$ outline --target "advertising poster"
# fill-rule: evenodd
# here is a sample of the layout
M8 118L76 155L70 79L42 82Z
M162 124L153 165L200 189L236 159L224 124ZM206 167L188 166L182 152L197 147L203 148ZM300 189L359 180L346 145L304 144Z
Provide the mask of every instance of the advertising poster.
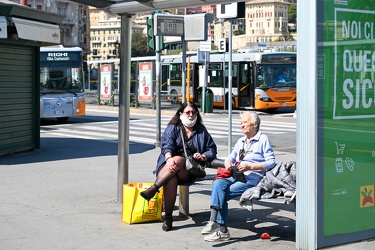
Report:
M150 62L139 63L139 100L145 101L151 101L152 99L152 63Z
M111 99L112 87L112 65L101 65L100 80L100 99L103 100L109 100Z
M317 13L318 47L317 65L318 93L318 184L318 233L318 241L323 245L340 242L346 242L374 237L375 233L375 39L375 0L348 1L336 0L318 1L318 9L325 9Z

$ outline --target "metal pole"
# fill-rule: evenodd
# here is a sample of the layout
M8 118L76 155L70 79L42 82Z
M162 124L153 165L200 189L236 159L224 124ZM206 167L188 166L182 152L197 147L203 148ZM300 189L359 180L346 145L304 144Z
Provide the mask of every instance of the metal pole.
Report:
M228 96L228 145L228 154L230 154L232 149L232 19L229 19L229 49L228 73L228 91L229 89Z
M226 51L224 51L223 56L223 85L224 91L223 93L227 92L226 91L226 87L225 76L225 59ZM224 96L224 103L223 108L225 111L225 106L226 100L225 93ZM226 44L225 45L226 47Z
M204 51L205 55L204 68L204 74L205 78L204 79L204 85L202 89L201 100L202 98L202 106L201 111L202 109L202 114L206 113L205 112L206 107L205 102L206 102L205 97L206 89L208 78L208 68L207 57L207 53L208 52Z
M186 37L182 36L182 53L183 51L182 58L182 103L185 103L186 101L186 43L185 38Z
M129 131L130 109L130 82L131 48L132 27L131 16L122 13L121 18L121 32L120 55L120 83L119 101L118 136L118 172L117 195L117 201L121 204L123 197L123 184L128 183L129 151Z
M161 63L160 42L160 36L156 36L155 44L156 56L155 68L156 82L155 89L156 87L156 115L157 113L156 122L156 140L154 144L155 148L160 146L161 134L161 98L160 100L161 94L161 79L160 75Z

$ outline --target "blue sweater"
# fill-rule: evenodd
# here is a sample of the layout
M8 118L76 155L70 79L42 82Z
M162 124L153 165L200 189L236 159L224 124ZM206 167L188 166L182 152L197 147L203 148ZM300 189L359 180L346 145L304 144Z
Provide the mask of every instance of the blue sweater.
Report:
M207 156L208 161L211 161L216 158L217 152L217 147L213 139L206 129L203 125L195 125L189 140L186 140L186 134L185 129L181 126L171 124L167 126L162 136L160 148L161 148L161 153L158 158L157 163L156 169L154 171L155 174L161 166L165 164L165 154L169 152L174 156L178 155L180 156L184 156L183 146L181 136L180 130L182 129L184 135L186 148L189 155L192 155L197 152L203 154Z
M247 143L245 142L246 136L239 139L236 143L232 152L227 158L227 160L233 163L239 162L239 155L240 149L244 149L245 154L243 162L254 163L264 163L264 171L260 170L248 170L244 172L245 179L251 182L255 187L263 177L265 170L272 169L275 165L275 156L268 137L264 134L262 134L259 130L256 135Z

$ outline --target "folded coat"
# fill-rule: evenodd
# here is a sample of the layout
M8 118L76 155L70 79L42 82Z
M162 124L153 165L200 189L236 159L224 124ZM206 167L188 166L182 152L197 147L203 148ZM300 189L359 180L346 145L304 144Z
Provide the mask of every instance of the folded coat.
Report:
M285 198L292 197L296 190L296 162L292 161L287 162L282 162L275 165L275 167L265 173L265 175L256 187L249 188L241 195L239 204L249 210L252 210L252 199L261 199L274 198L279 196L283 196Z

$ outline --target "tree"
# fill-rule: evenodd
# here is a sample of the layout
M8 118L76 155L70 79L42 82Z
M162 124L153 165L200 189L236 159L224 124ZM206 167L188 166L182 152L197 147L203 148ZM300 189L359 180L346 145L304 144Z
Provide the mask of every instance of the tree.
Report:
M288 12L288 22L291 23L296 24L297 16L297 9L296 4L292 3L289 7Z
M150 56L155 55L155 52L153 51L148 50L147 43L147 36L144 34L139 32L136 32L132 33L132 41L131 56L133 57Z
M246 34L246 33L245 29L240 29L233 32L234 37L235 36Z

